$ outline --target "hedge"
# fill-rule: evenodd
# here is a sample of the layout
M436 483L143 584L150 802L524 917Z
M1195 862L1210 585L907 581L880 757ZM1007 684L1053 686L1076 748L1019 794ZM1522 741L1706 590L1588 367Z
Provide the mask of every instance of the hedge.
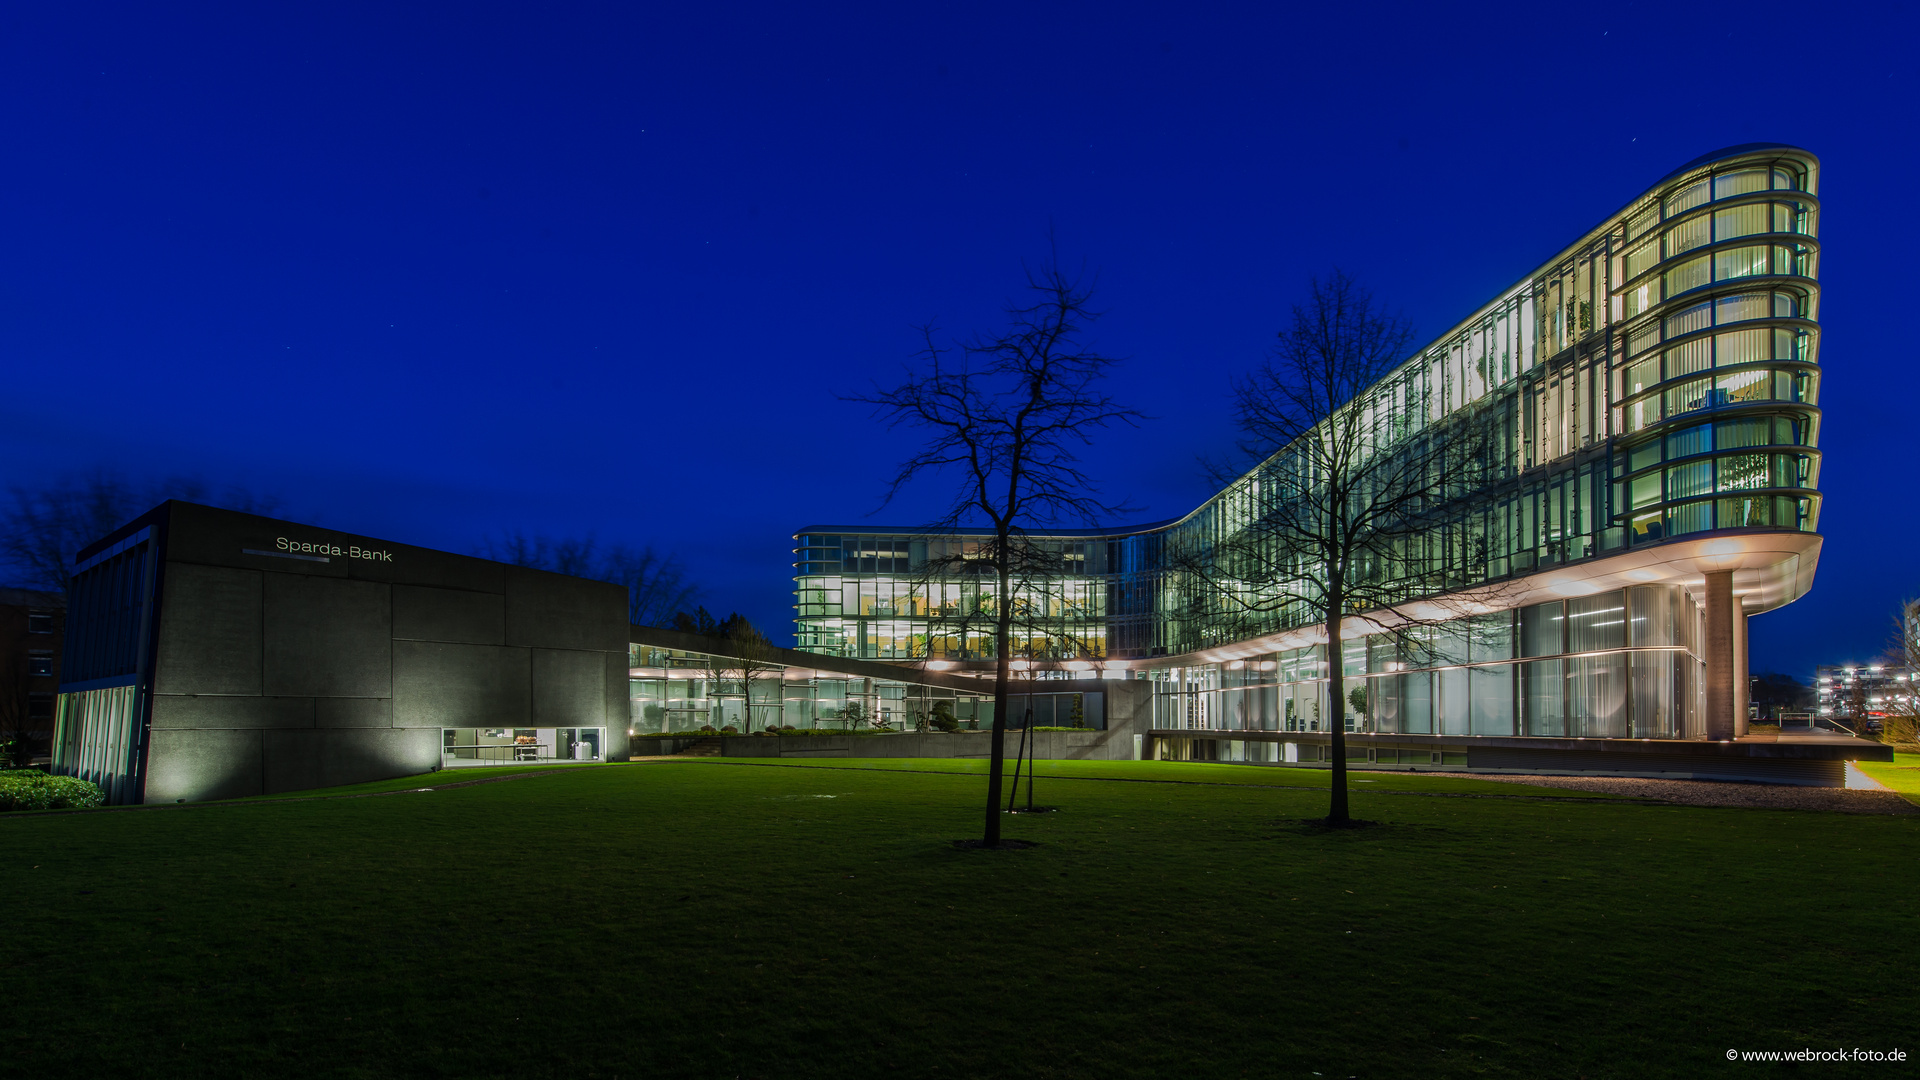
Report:
M72 777L50 775L37 770L0 770L0 811L91 808L102 805L105 795L92 783Z

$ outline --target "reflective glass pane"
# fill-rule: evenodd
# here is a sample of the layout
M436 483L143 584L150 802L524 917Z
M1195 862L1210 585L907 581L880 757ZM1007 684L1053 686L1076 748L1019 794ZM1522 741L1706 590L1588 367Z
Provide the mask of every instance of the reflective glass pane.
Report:
M1674 667L1679 655L1671 652L1631 653L1630 668L1632 738L1678 738L1680 734L1674 704Z
M1733 372L1719 377L1716 390L1717 401L1722 404L1737 404L1768 400L1772 395L1773 372L1764 369Z
M1470 734L1485 736L1510 736L1516 733L1514 710L1514 665L1470 668L1470 695L1471 699Z
M1710 502L1700 502L1673 508L1668 513L1669 530L1672 535L1679 535L1711 530L1712 526L1712 506Z
M1521 609L1521 632L1522 656L1551 656L1564 652L1563 641L1564 601L1554 601Z
M1440 687L1440 735L1467 735L1470 729L1468 668L1445 668L1434 673Z
M1623 390L1625 394L1630 395L1649 389L1658 384L1661 378L1660 371L1661 358L1658 354L1633 365L1626 370L1623 379Z
M1627 280L1631 280L1654 267L1662 259L1659 242L1655 241L1643 245L1627 254L1625 265L1625 275Z
M1396 680L1399 692L1399 730L1408 733L1431 734L1433 730L1431 681L1429 673L1417 672L1401 675Z
M1675 226L1667 232L1666 257L1671 258L1706 245L1712 241L1711 224L1711 217L1701 216Z
M1618 652L1569 660L1567 684L1567 731L1569 735L1594 738L1618 738L1627 736L1625 697L1626 655Z
M1744 293L1722 298L1717 303L1716 323L1723 325L1736 322L1769 317L1773 312L1772 293Z
M1772 332L1764 329L1752 329L1716 335L1716 365L1722 367L1763 361L1771 359Z
M1510 659L1514 656L1513 621L1511 612L1498 612L1475 617L1472 621L1471 659L1475 662Z
M1755 246L1717 252L1713 257L1714 267L1713 280L1728 280L1767 273L1767 247Z
M1713 463L1709 461L1700 461L1673 467L1667 470L1667 499L1678 499L1699 495L1710 494L1713 490Z
M1738 449L1748 447L1769 445L1773 442L1775 418L1760 417L1718 422L1716 426L1716 438L1720 449Z
M1769 190L1769 171L1765 169L1749 169L1728 173L1723 173L1715 177L1713 183L1713 196L1716 200L1757 191Z
M1714 236L1716 240L1727 240L1771 231L1771 207L1767 204L1751 204L1718 211L1714 214Z
M1768 486L1770 456L1761 454L1740 454L1719 458L1719 491L1756 489Z
M1666 437L1667 453L1668 459L1676 459L1707 452L1712 449L1712 429L1710 425L1702 424L1669 433Z
M1709 200L1710 190L1708 181L1703 179L1676 191L1665 200L1665 216L1669 218L1694 207L1702 205Z
M1711 339L1703 338L1669 349L1666 354L1665 377L1670 380L1705 370L1712 364Z
M1566 619L1569 652L1585 652L1626 647L1625 596L1620 590L1568 600Z
M1679 612L1677 590L1671 586L1638 586L1627 591L1631 617L1629 644L1635 648L1678 644L1678 624Z
M1708 327L1712 324L1713 312L1713 305L1709 302L1690 307L1667 317L1665 321L1666 337L1670 339L1682 336Z
M1705 408L1710 405L1711 379L1695 379L1663 393L1665 415L1672 416Z
M1526 734L1530 736L1562 736L1566 734L1564 719L1564 690L1563 661L1556 659L1530 662L1522 665L1522 676Z
M1706 257L1700 257L1681 264L1664 273L1665 295L1671 297L1708 283L1710 279L1710 260Z

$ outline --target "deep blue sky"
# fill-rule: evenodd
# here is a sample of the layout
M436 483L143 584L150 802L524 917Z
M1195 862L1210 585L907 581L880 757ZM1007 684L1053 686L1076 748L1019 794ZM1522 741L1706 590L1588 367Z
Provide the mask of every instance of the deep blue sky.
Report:
M1813 595L1753 624L1754 667L1793 670L1878 649L1897 598L1920 593L1911 484L1916 365L1912 357L1917 22L1911 6L1756 4L1701 8L1645 3L1452 9L1447 5L767 5L15 5L0 22L0 483L104 466L139 474L194 473L279 494L289 516L387 539L464 551L506 528L656 544L681 552L707 586L709 606L789 630L789 533L802 524L863 519L904 448L836 395L896 375L920 323L987 329L1052 225L1068 258L1099 271L1102 347L1132 359L1115 391L1157 418L1100 444L1108 490L1150 520L1183 514L1209 493L1193 458L1224 445L1226 378L1258 360L1308 275L1341 264L1436 335L1678 165L1706 151L1751 140L1797 143L1823 156L1826 549ZM938 500L932 491L873 520L912 520Z

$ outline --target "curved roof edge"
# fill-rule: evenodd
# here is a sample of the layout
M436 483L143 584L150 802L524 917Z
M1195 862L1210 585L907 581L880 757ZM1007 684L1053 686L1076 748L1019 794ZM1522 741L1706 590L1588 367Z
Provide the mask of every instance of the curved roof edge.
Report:
M1502 299L1529 282L1540 268L1550 266L1569 253L1586 245L1611 222L1626 215L1640 201L1656 194L1664 185L1682 175L1721 160L1770 151L1800 154L1818 164L1820 159L1813 152L1792 144L1769 142L1736 144L1703 154L1662 176L1617 210L1609 214L1519 279L1419 348L1393 369L1418 361L1439 343L1452 337ZM1027 530L1027 536L1087 537L1139 535L1163 530L1196 515L1226 492L1224 487L1185 514L1165 520L1133 526L1091 529ZM795 537L803 533L891 533L897 535L987 535L992 529L938 529L924 526L914 527L812 525L794 531Z
M1765 151L1787 151L1807 156L1818 163L1818 157L1806 149L1790 144L1770 142L1754 142L1726 147L1700 156L1678 167L1650 185L1649 192L1684 174L1717 161Z

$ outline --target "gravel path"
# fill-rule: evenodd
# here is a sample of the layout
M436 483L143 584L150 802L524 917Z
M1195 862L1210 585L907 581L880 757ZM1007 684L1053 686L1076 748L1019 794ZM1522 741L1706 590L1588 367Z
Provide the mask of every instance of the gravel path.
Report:
M1900 816L1920 816L1920 808L1894 792L1719 781L1609 777L1587 777L1465 773L1452 773L1443 775L1524 785L1576 789L1684 805L1803 810Z

